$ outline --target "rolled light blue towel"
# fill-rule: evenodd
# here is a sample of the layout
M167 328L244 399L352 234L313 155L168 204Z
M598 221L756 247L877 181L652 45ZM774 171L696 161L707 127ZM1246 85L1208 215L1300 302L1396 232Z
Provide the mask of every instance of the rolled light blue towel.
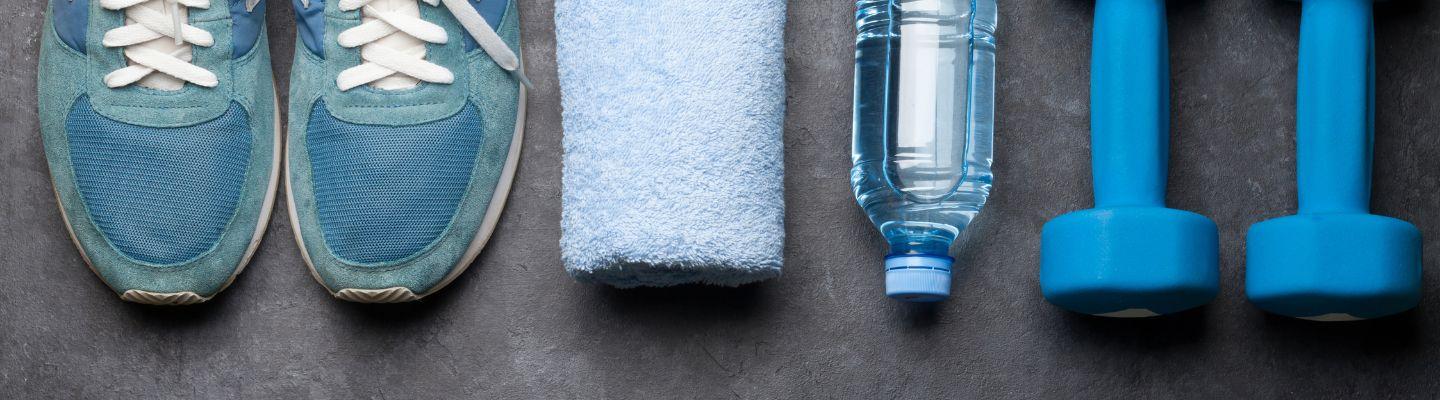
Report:
M560 0L555 2L557 54L563 109L564 147L562 254L567 271L581 282L603 282L617 287L662 286L695 283L734 286L780 276L783 250L783 154L784 74L783 31L786 3L781 0L692 1Z

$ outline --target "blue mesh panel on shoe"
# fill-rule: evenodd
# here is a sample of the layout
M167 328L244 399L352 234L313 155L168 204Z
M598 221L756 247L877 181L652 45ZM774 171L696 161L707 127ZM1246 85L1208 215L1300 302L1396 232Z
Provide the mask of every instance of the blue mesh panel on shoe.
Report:
M332 253L342 259L354 263L375 264L402 260L424 249L444 232L467 188L482 139L479 112L470 104L451 117L423 124L404 126L384 126L353 124L333 118L323 101L316 103L309 118L307 139L318 218L326 241Z
M116 250L137 261L155 264L174 264L198 257L213 247L236 211L248 169L252 136L247 113L240 105L233 103L225 114L211 121L187 127L156 128L133 125L113 120L96 113L87 97L80 97L72 108L66 120L66 129L77 186L92 220Z

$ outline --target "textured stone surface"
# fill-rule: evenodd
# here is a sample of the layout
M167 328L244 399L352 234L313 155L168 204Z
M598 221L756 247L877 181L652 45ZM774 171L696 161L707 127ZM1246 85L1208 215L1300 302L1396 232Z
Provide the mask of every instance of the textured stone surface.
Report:
M1043 303L1036 279L1039 229L1048 218L1089 205L1087 73L1091 2L1080 0L1002 0L995 196L957 256L964 269L950 301L934 307L903 306L881 296L883 243L851 200L847 184L854 3L847 0L792 0L787 37L789 94L786 145L788 231L786 275L777 281L736 289L686 288L623 291L574 283L559 266L560 128L550 1L522 2L526 60L536 83L518 182L499 228L477 265L445 292L416 305L372 306L335 302L306 274L283 211L275 215L265 242L249 270L214 303L188 308L158 308L121 303L87 270L66 236L51 192L36 128L34 76L43 0L19 0L1 4L0 45L0 180L0 398L111 398L137 396L208 398L994 398L1215 398L1334 397L1433 398L1440 390L1433 361L1440 357L1434 257L1426 260L1430 295L1417 311L1378 321L1326 326L1267 316L1242 299L1244 232L1251 223L1294 212L1293 101L1298 5L1280 0L1172 1L1170 15L1174 106L1170 205L1212 216L1221 228L1222 295L1213 305L1177 316L1141 321L1104 320L1070 314ZM1440 8L1433 3L1403 0L1378 7L1378 97L1374 209L1418 224L1433 250L1440 235L1440 151L1436 64L1440 51ZM286 1L268 0L277 76L288 76L294 29Z

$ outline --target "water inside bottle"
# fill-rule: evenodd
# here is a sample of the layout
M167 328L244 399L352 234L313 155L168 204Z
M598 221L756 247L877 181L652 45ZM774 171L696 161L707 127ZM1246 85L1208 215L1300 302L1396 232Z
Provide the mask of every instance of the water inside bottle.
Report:
M953 241L981 210L991 189L992 138L995 46L993 37L996 15L994 0L863 0L857 2L857 40L852 183L857 200L890 243L892 254L920 254L945 255Z

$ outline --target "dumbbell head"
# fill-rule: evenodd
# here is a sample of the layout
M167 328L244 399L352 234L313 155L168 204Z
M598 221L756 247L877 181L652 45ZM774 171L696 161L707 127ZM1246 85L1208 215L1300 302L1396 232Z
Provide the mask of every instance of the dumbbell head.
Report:
M1043 294L1050 303L1075 312L1112 317L1145 317L1173 313L1208 303L1218 292L1218 236L1215 224L1199 214L1160 207L1111 207L1074 212L1052 219L1043 227L1040 282Z
M1292 216L1266 221L1252 226L1248 235L1246 293L1255 305L1272 313L1314 320L1335 321L1375 318L1400 312L1416 306L1421 290L1421 238L1418 229L1405 221L1381 216L1356 213L1318 213Z

